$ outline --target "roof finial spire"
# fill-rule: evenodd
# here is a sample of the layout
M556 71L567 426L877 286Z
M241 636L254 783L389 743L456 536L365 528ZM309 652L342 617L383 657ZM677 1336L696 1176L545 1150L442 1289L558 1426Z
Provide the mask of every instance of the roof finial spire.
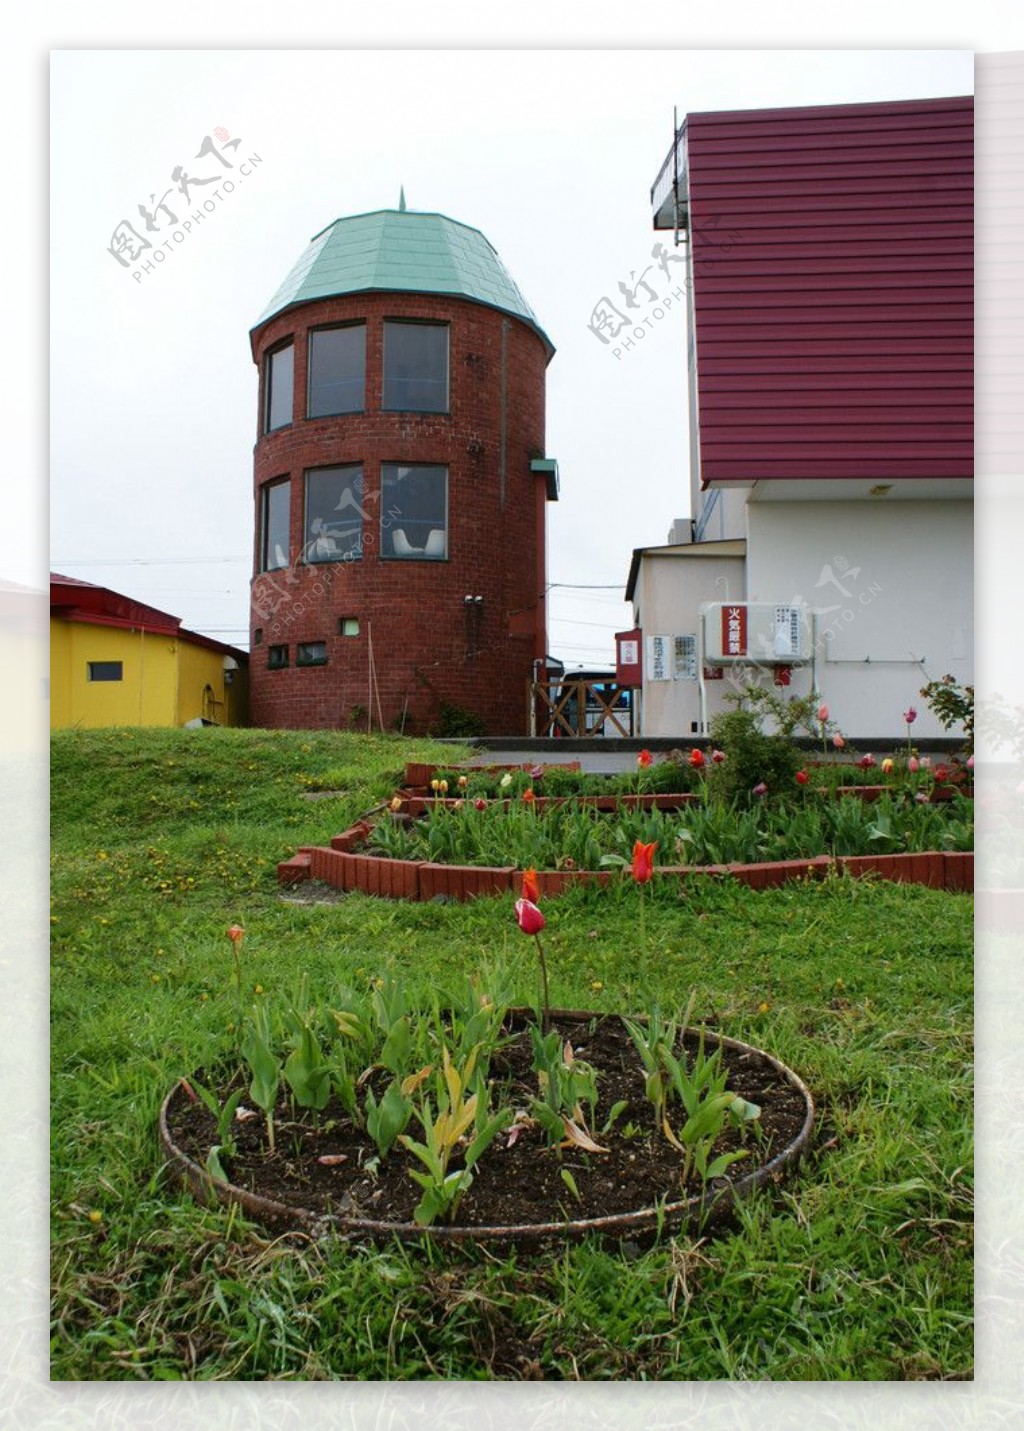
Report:
M399 212L406 212L406 203L404 191L404 185L400 185L399 206Z

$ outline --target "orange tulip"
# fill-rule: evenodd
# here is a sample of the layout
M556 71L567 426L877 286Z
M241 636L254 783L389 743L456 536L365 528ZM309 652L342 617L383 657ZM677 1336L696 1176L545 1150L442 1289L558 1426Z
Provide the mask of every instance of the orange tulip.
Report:
M640 768L645 769L649 767L653 761L653 756L649 750L644 749L639 752L637 759L637 763Z
M539 903L540 893L536 869L531 867L523 871L521 892L522 898L534 904Z
M656 842L645 844L638 840L634 843L632 862L632 874L635 881L639 883L646 883L652 878L653 870L653 858L656 847Z
M245 931L243 927L237 924L233 924L226 932L228 938L238 947L244 939Z
M535 794L532 788L528 788L522 792L522 800L526 803L532 803L535 799Z

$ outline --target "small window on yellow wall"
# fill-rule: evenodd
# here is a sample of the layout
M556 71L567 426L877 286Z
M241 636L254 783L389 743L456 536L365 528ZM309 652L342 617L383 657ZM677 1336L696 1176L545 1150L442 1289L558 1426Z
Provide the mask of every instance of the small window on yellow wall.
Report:
M87 678L89 682L117 682L123 680L123 663L119 661L89 661L87 665Z

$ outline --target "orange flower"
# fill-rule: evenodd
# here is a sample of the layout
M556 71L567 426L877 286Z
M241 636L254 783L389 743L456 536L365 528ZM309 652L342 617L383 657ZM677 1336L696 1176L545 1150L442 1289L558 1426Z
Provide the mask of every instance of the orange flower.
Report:
M640 768L644 769L649 767L653 761L653 756L649 750L644 749L639 752L637 759L637 763Z
M635 881L639 883L646 883L652 878L653 870L653 858L656 847L656 842L645 844L638 840L634 843L632 862L632 874Z
M536 870L533 866L523 872L522 880L521 895L523 899L535 904L539 903L540 893Z
M522 792L522 800L527 803L532 803L535 799L535 794L532 788L528 788Z
M240 945L244 939L245 931L243 927L237 924L233 924L226 932L227 936L236 947Z
M704 766L705 762L705 758L703 752L698 748L693 748L689 756L688 763L694 768L700 768Z

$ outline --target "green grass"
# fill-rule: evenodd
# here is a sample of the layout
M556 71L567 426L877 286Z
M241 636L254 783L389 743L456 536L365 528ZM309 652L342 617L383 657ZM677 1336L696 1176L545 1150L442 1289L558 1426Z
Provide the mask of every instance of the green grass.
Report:
M802 1074L819 1105L815 1152L792 1181L748 1204L738 1230L703 1241L680 1237L651 1248L588 1245L512 1258L276 1237L232 1211L201 1209L165 1175L154 1128L158 1106L173 1081L227 1051L232 1007L229 923L245 924L245 992L290 990L302 970L325 998L336 981L359 986L390 970L421 990L452 983L494 954L516 963L522 999L534 997L535 962L505 899L450 906L399 904L351 895L327 905L282 900L274 867L300 844L321 842L391 793L406 759L453 760L428 742L328 733L127 731L59 734L53 748L52 1170L54 1379L647 1379L900 1380L972 1375L972 901L924 888L833 880L758 892L717 881L653 883L640 942L635 887L579 891L545 907L553 1003L631 1013L656 997L669 1009L698 987L698 1010L722 1031L768 1049ZM305 792L328 774L344 795L312 801Z

